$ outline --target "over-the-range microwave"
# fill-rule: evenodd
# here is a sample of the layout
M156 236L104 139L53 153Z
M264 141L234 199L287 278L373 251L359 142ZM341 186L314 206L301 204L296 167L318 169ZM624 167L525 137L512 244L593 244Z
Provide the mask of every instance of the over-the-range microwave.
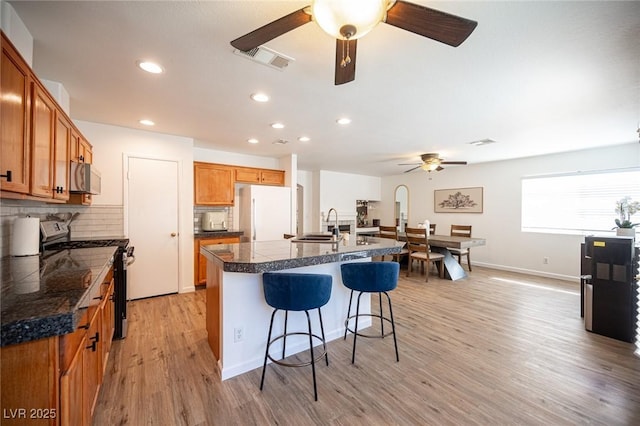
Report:
M70 179L70 192L77 193L88 193L96 195L99 195L101 191L101 176L94 166L90 164L75 162L71 162Z

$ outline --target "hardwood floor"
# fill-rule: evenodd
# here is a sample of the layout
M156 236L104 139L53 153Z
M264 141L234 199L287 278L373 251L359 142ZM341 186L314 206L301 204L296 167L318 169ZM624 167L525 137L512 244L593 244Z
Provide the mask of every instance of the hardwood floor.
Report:
M640 425L640 359L633 354L634 345L584 331L579 306L578 284L475 267L469 279L453 282L432 275L427 284L419 273L407 279L402 271L398 288L391 293L397 328L400 362L396 364L392 339L359 339L355 366L350 363L353 336L328 343L330 366L317 365L318 402L314 402L310 368L268 367L263 393L259 389L261 368L223 382L219 381L216 362L206 340L204 291L130 302L128 338L114 343L95 411L94 425L379 425L462 425L512 424L529 425ZM268 324L255 324L266 332Z

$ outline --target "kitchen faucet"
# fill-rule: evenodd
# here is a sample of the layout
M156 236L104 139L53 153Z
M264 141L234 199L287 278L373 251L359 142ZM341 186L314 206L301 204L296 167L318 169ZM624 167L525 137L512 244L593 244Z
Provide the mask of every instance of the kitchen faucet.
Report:
M337 236L339 236L339 235L338 214L336 209L331 207L327 214L327 218L326 220L328 224L329 222L329 220L331 211L333 211L334 212L336 217L335 220L335 224L333 234Z

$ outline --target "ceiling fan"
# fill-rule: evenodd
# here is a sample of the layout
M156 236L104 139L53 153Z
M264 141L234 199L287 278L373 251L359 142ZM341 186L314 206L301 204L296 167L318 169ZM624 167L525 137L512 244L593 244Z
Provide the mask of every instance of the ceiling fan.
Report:
M232 41L230 45L239 50L248 52L273 39L313 20L326 32L336 39L335 86L354 81L357 44L357 40L381 22L394 26L454 47L459 46L475 29L477 22L416 4L400 0L314 0L312 4L282 17Z
M417 166L403 172L407 173L420 168L428 172L435 171L440 171L444 169L441 165L465 165L468 163L465 161L443 161L437 153L427 153L421 155L422 163L404 163L398 165L413 165Z

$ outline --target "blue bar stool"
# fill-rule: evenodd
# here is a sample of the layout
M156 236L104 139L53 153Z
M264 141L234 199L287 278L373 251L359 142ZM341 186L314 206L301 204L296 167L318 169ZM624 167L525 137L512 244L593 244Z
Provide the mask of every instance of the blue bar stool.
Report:
M343 284L351 290L350 299L345 327L344 339L346 339L348 330L354 334L352 357L352 364L354 363L357 337L376 338L383 338L392 334L395 348L396 359L399 363L399 358L391 300L387 292L396 288L399 276L399 262L364 262L362 263L347 263L341 265L341 273ZM360 298L364 293L378 293L379 299L380 314L359 314ZM358 333L358 319L363 316L375 317L380 319L381 331L380 335ZM382 293L388 298L389 317L384 316L382 308ZM352 316L351 311L353 291L359 292L356 308L356 314ZM384 322L391 323L391 332L384 333ZM355 318L355 329L349 328L349 321Z
M274 308L271 318L263 366L260 390L263 388L267 363L267 358L279 365L290 367L301 367L311 365L312 369L314 392L314 398L317 402L317 393L315 363L324 357L328 367L329 363L322 318L320 308L330 300L332 285L332 279L331 275L300 273L264 273L262 278L265 298L268 305ZM310 361L297 363L284 362L271 356L269 349L272 344L281 339L283 340L282 355L281 359L285 359L286 338L293 335L304 335L309 337ZM288 311L304 311L307 318L308 332L287 332ZM285 314L284 333L272 339L272 333L274 318L278 310L283 310ZM310 317L308 311L317 308L321 331L321 336L312 333ZM314 354L313 337L322 342L323 350L318 354Z

